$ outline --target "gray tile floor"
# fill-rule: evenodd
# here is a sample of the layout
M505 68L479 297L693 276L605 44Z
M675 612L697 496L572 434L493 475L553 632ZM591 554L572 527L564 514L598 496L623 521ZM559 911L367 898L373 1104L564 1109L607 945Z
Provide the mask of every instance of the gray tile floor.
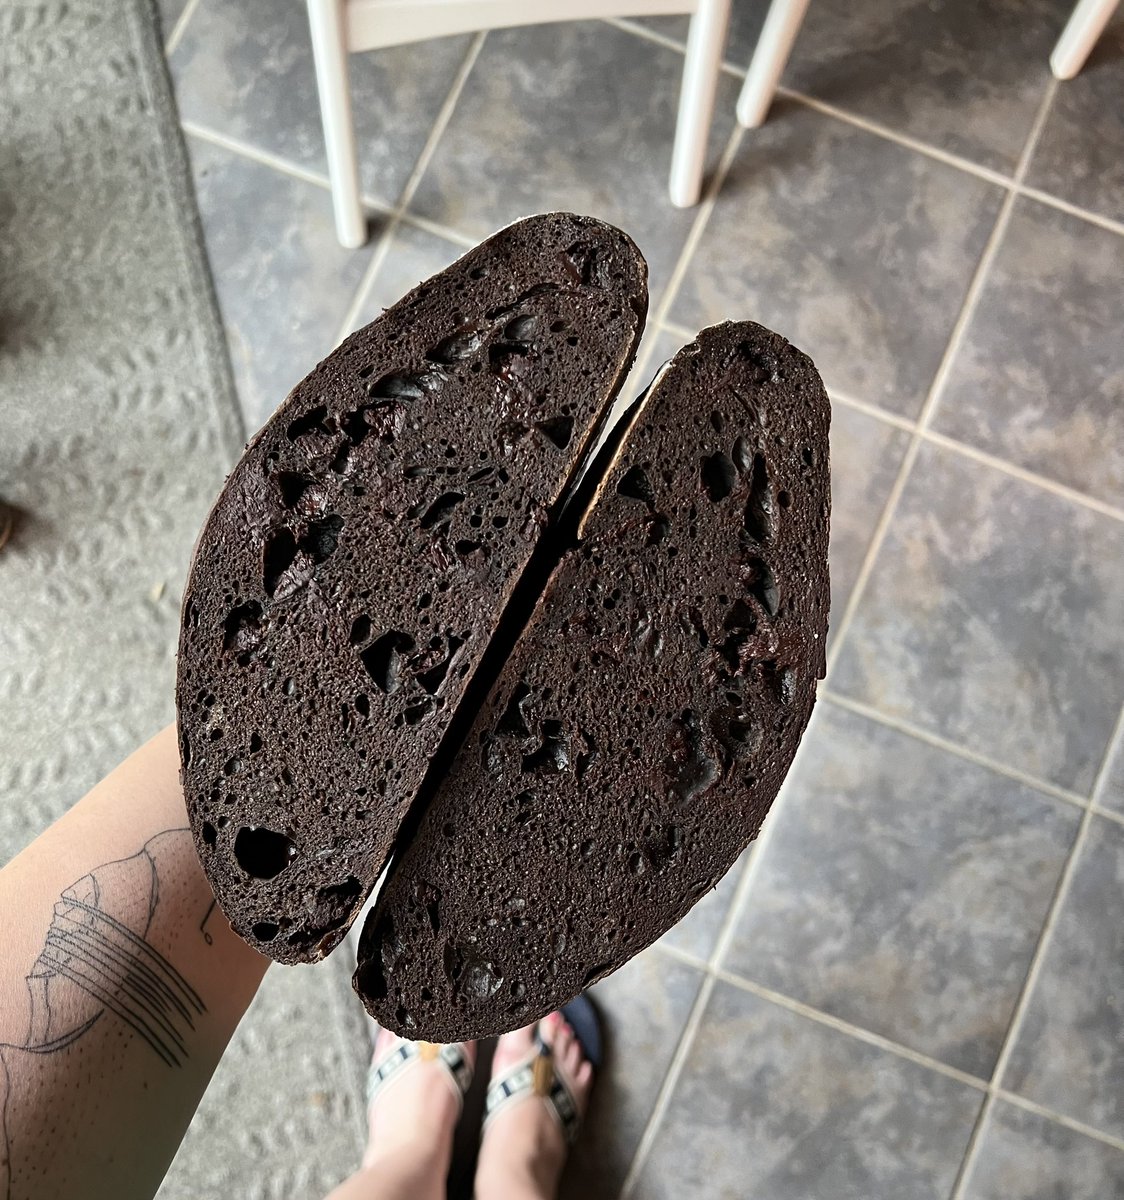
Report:
M1045 66L1070 0L995 0L958 6L917 0L815 0L767 126L736 132L731 108L765 5L737 1L711 150L711 192L696 212L672 210L664 190L685 26L681 19L567 25L445 40L355 59L353 81L373 242L353 253L334 242L308 42L298 1L247 0L235 11L214 0L165 0L170 61L195 172L208 247L248 425L253 429L335 341L496 226L528 211L567 206L613 219L633 232L652 264L654 322L636 372L639 380L706 322L750 316L780 329L817 359L833 395L833 620L828 681L796 766L757 846L678 928L597 989L609 1018L613 1059L564 1189L569 1196L1088 1200L1124 1195L1124 121L1124 19L1118 17L1078 80L1055 86ZM311 1196L349 1168L359 1129L360 1026L340 971L271 974L169 1178L167 1193ZM234 1137L223 1115L237 1111L255 1127Z

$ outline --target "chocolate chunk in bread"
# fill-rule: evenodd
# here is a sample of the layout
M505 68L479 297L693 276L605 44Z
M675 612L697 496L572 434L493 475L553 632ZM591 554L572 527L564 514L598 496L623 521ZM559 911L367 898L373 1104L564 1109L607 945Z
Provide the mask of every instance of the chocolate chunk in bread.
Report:
M621 965L676 922L721 878L757 833L794 756L824 672L828 609L829 404L814 364L782 337L746 322L710 328L677 355L652 387L581 523L578 544L563 555L448 771L392 869L364 929L354 984L373 1017L398 1033L443 1042L484 1037L537 1019Z
M631 364L647 310L646 266L634 244L619 230L590 218L552 213L507 227L346 340L290 394L233 470L200 537L184 599L177 690L182 775L195 844L222 910L243 939L284 963L322 958L341 940L383 867L399 827L505 606Z

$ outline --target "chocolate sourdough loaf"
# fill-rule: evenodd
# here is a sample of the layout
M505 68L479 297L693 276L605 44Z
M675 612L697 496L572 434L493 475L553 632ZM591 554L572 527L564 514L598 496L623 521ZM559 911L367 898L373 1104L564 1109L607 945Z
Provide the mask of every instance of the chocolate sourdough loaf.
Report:
M779 336L748 322L713 327L680 352L652 386L580 525L578 541L555 569L453 761L395 863L362 935L355 987L374 1017L400 1034L443 1042L482 1037L537 1019L616 968L674 924L725 873L758 831L794 756L824 671L828 608L829 404L813 362Z
M402 820L510 597L631 363L647 311L646 268L639 251L622 231L588 218L554 213L521 221L494 236L350 337L291 393L233 470L199 538L184 599L177 690L182 775L195 843L222 910L240 935L268 956L287 963L322 958L342 939L384 865Z

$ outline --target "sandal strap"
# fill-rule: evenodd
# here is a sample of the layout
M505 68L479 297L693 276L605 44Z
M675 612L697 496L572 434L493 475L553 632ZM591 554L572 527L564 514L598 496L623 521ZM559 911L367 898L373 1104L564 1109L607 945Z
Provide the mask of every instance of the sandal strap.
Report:
M463 1045L458 1043L445 1045L427 1042L400 1041L380 1059L371 1064L367 1078L367 1101L368 1107L378 1094L402 1075L410 1066L423 1061L436 1061L440 1063L462 1103L471 1085L474 1067L465 1053Z
M536 1048L524 1058L493 1079L488 1087L485 1104L485 1128L497 1113L531 1096L538 1096L546 1102L548 1109L558 1124L569 1147L576 1141L581 1122L575 1097L566 1082L554 1067L551 1050L536 1029Z

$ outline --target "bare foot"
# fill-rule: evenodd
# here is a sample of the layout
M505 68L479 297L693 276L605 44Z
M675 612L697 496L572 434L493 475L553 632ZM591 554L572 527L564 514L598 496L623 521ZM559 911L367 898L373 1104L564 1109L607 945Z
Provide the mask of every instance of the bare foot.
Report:
M440 1164L442 1175L448 1168L453 1132L462 1108L447 1069L439 1060L413 1063L379 1091L368 1108L368 1141L362 1164L365 1169L406 1152L410 1157L425 1157ZM403 1040L386 1030L379 1030L373 1060L381 1059ZM476 1043L468 1043L463 1046L470 1063L475 1061Z
M548 1200L555 1196L568 1149L561 1128L544 1098L529 1095L494 1114L483 1137L474 1184L478 1200ZM551 1013L542 1023L542 1039L553 1048L553 1066L573 1094L580 1116L585 1113L593 1080L593 1068L585 1057L581 1045L560 1012ZM505 1034L497 1041L492 1071L494 1078L525 1057L534 1045L534 1025Z

